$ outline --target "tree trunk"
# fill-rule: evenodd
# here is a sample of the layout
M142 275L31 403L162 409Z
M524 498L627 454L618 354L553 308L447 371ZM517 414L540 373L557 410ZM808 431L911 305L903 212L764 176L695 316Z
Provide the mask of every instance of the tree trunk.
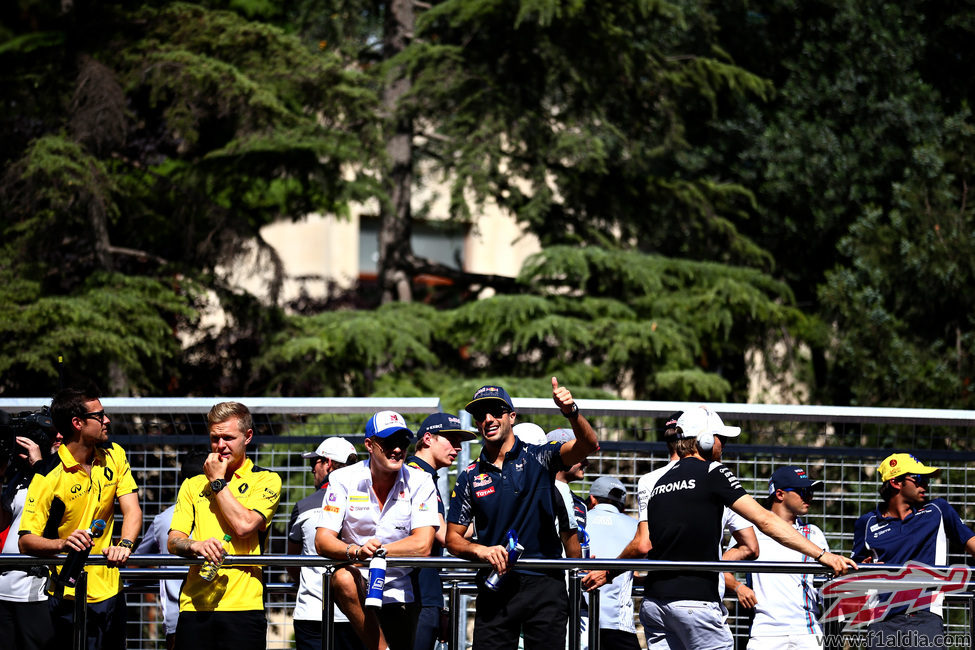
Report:
M383 101L389 133L386 142L389 169L385 180L390 200L380 208L378 279L382 292L382 302L387 303L395 300L407 302L412 300L411 233L411 192L413 177L413 159L412 120L399 115L399 101L410 89L411 83L402 69L392 71L383 92ZM414 30L414 13L412 0L393 0L387 11L384 32L384 58L389 59L402 51L408 44Z

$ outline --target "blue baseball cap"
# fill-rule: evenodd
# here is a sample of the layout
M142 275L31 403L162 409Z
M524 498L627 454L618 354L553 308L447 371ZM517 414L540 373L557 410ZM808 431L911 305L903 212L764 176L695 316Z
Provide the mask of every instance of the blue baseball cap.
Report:
M465 406L465 410L473 415L477 415L483 407L493 401L499 401L511 411L514 411L514 407L510 397L503 387L497 386L487 385L477 389L471 401Z
M427 417L422 423L417 432L417 437L421 439L424 434L429 433L433 435L438 435L451 434L456 435L459 440L474 440L477 436L472 432L462 428L461 422L458 416L448 413L434 413Z
M413 433L406 425L405 420L402 415L392 411L380 411L373 415L368 421L365 428L365 438L375 437L383 439L402 431L406 433L411 441L413 438Z
M774 494L777 489L788 489L786 488L798 489L807 488L818 489L823 485L822 481L814 481L809 478L803 468L793 465L778 468L771 476L769 480L769 495Z

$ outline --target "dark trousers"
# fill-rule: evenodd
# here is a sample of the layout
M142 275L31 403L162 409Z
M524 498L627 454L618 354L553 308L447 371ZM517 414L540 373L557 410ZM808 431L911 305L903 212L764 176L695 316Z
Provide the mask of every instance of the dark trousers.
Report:
M86 647L90 650L124 650L126 646L126 631L127 613L124 592L100 602L87 604ZM71 599L52 597L48 599L50 617L58 648L72 648L75 601Z
M266 650L267 623L264 610L246 611L205 612L181 611L177 625L175 650Z
M602 650L640 650L640 645L638 637L636 633L613 629L606 629L604 628L599 630L600 646Z
M561 650L565 646L568 617L568 599L564 578L560 575L528 575L511 571L503 580L499 591L493 592L481 587L477 595L473 639L473 647L479 650L513 650L517 648L520 633L524 635L524 646L526 650Z
M441 616L442 608L435 606L425 606L421 607L417 624L414 645L414 650L434 650L439 639L441 624Z
M31 602L0 601L0 650L53 650L57 648L47 600Z
M323 649L321 630L321 621L297 620L294 623L296 650L319 650ZM364 646L349 622L333 623L334 639L333 643L335 650L364 650Z
M417 603L399 604L392 603L383 605L378 614L381 629L390 650L413 650L414 640L420 607Z
M912 650L917 648L945 650L945 645L934 645L935 638L944 635L944 628L942 618L929 611L920 611L912 614L901 614L890 617L883 621L869 625L867 634L867 648L890 648L895 647L905 650Z

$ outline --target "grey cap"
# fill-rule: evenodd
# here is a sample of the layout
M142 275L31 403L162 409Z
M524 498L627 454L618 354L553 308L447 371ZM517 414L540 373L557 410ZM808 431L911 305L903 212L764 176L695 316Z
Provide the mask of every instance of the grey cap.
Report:
M626 496L626 489L623 483L617 478L608 476L603 476L596 479L590 486L590 495L599 499L607 499L621 504L625 502Z

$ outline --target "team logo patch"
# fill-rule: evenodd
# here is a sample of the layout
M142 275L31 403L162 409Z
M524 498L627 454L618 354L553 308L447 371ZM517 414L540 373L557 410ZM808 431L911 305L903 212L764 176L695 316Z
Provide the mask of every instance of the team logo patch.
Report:
M249 489L249 485L245 482L240 484L238 488L238 493L243 494Z
M106 480L111 481L114 475L112 471L109 467L105 467L104 472Z
M485 489L476 491L475 496L479 498L487 496L491 494L495 493L495 488L492 486Z
M472 483L472 487L476 488L491 484L492 480L489 474L485 473L481 473L474 477Z

